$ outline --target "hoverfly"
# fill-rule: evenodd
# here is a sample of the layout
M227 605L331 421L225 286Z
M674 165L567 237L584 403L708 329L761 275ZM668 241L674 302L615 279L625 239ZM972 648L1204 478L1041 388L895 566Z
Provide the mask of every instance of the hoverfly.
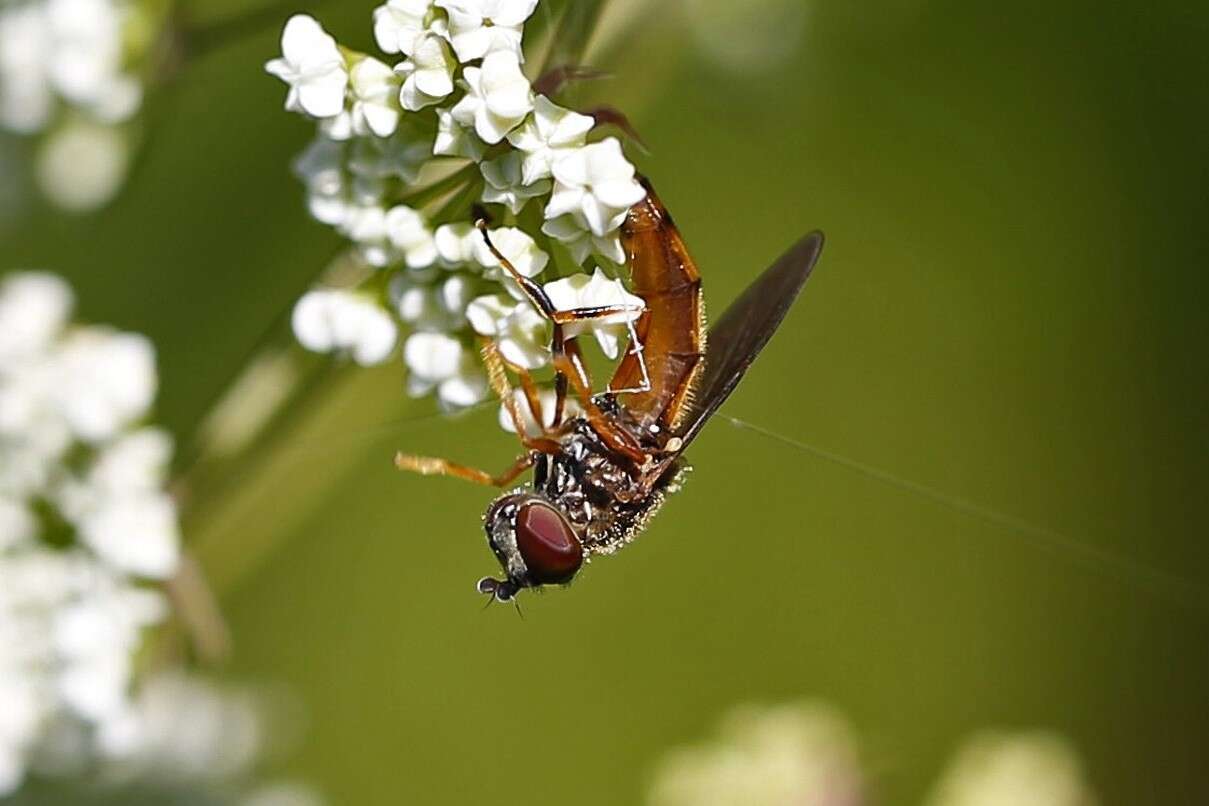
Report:
M524 369L507 366L493 343L486 342L483 353L492 388L509 412L526 452L499 476L441 459L400 454L395 457L398 468L428 475L447 475L490 486L505 487L533 467L533 482L498 497L482 518L489 545L503 568L503 579L480 579L477 590L499 601L510 601L521 589L570 583L590 556L613 553L634 539L657 512L668 494L677 491L688 468L682 454L736 386L781 323L813 269L824 243L819 231L804 236L745 290L706 334L700 274L669 214L645 179L647 196L630 209L620 232L634 291L646 304L630 328L630 345L605 391L596 394L576 340L565 332L572 323L639 313L616 305L558 311L538 284L520 274L491 243L484 221L477 224L495 257L533 305L553 324L552 350L556 392L553 417L544 417L536 385ZM518 377L534 423L553 423L536 436L528 435L507 375L510 370ZM575 394L582 412L568 417L568 391Z

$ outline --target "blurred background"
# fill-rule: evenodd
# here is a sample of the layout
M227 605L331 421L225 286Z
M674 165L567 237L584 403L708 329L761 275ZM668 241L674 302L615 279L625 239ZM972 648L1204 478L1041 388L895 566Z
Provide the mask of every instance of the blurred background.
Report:
M572 588L523 598L524 620L508 607L484 609L472 583L495 568L479 524L491 491L396 473L389 460L398 448L496 468L516 453L490 410L408 423L432 404L407 400L399 365L336 375L221 485L214 503L185 522L186 535L218 591L236 643L226 674L288 685L309 713L305 740L285 770L317 785L332 803L642 804L669 749L706 740L735 705L826 701L854 735L869 801L914 804L926 799L956 751L978 731L1043 731L1066 738L1101 804L1209 802L1203 755L1209 740L1209 557L1202 511L1209 484L1209 171L1206 160L1209 8L1195 4L969 3L911 0L864 3L615 0L590 58L613 77L578 87L572 100L624 109L651 150L638 165L655 183L699 262L713 315L804 230L825 229L828 248L801 301L724 412L784 437L878 470L874 475L717 419L691 450L695 473L642 538L617 557L596 561ZM369 50L371 1L284 6L245 34L182 64L174 78L149 94L129 182L115 202L95 213L69 216L20 191L32 163L28 146L5 140L0 267L57 270L76 286L82 317L149 334L159 349L160 418L183 443L339 244L337 236L308 218L290 165L312 128L281 109L283 86L262 72L290 10L311 10L340 41ZM255 6L243 0L194 0L186 9L197 26L240 17ZM940 499L971 503L1019 521L1015 526Z

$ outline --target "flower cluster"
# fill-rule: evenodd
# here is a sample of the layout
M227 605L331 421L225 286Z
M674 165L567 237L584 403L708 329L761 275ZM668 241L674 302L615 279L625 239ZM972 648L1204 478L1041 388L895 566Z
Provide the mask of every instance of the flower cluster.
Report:
M432 394L449 410L484 401L489 391L476 342L494 339L507 363L532 372L550 365L550 327L512 280L475 224L473 208L487 211L491 244L521 275L536 280L559 309L621 305L627 312L585 323L609 358L620 354L619 338L644 307L617 279L626 260L618 232L630 208L646 196L617 138L593 139L596 119L562 107L535 91L524 70L523 30L538 0L390 0L373 11L373 34L386 60L341 46L311 17L297 14L285 24L281 57L268 62L266 70L289 84L285 107L317 121L317 137L294 165L306 187L310 214L351 241L370 276L356 287L324 288L309 292L297 305L292 322L298 340L311 351L344 353L361 365L385 362L399 341L412 396Z
M857 806L870 802L866 775L861 765L855 731L845 718L829 705L817 701L775 706L741 705L729 711L711 740L671 751L659 764L646 801L651 806ZM931 806L1092 806L1097 802L1075 750L1061 737L1044 732L1004 733L979 732L964 743L924 803Z
M130 120L141 106L144 88L135 68L151 54L146 32L159 11L156 4L127 0L18 0L0 5L0 129L26 135L45 133L38 164L38 178L45 194L58 205L73 209L88 209L107 202L123 180L129 157L127 139L120 125Z
M128 718L132 661L145 628L161 621L167 612L161 594L148 584L172 576L178 565L179 537L175 505L163 488L172 445L165 432L141 425L154 400L157 382L153 347L144 337L103 327L69 325L73 297L66 283L51 274L12 274L0 283L0 794L17 787L26 769L68 725L87 729L92 740L104 742L111 728Z

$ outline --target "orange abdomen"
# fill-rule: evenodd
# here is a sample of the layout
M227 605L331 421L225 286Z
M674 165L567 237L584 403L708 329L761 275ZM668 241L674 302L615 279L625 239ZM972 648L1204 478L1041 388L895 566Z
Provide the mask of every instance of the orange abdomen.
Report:
M643 298L647 309L636 324L636 331L643 348L650 382L650 391L622 395L623 406L643 425L655 424L674 432L692 392L692 387L703 364L705 348L705 327L700 275L674 223L648 182L642 180L649 194L631 209L621 231L621 239L630 267L632 292ZM642 385L642 373L636 356L626 353L609 386L615 389L636 388Z

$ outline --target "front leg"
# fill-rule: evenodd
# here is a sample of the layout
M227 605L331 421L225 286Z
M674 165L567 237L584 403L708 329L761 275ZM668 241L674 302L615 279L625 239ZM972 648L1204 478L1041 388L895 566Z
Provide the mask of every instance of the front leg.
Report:
M404 454L400 452L395 455L395 464L398 469L417 473L427 476L432 475L449 476L485 486L506 487L535 463L535 454L531 452L519 457L515 463L497 476L482 470L455 463L445 459Z

